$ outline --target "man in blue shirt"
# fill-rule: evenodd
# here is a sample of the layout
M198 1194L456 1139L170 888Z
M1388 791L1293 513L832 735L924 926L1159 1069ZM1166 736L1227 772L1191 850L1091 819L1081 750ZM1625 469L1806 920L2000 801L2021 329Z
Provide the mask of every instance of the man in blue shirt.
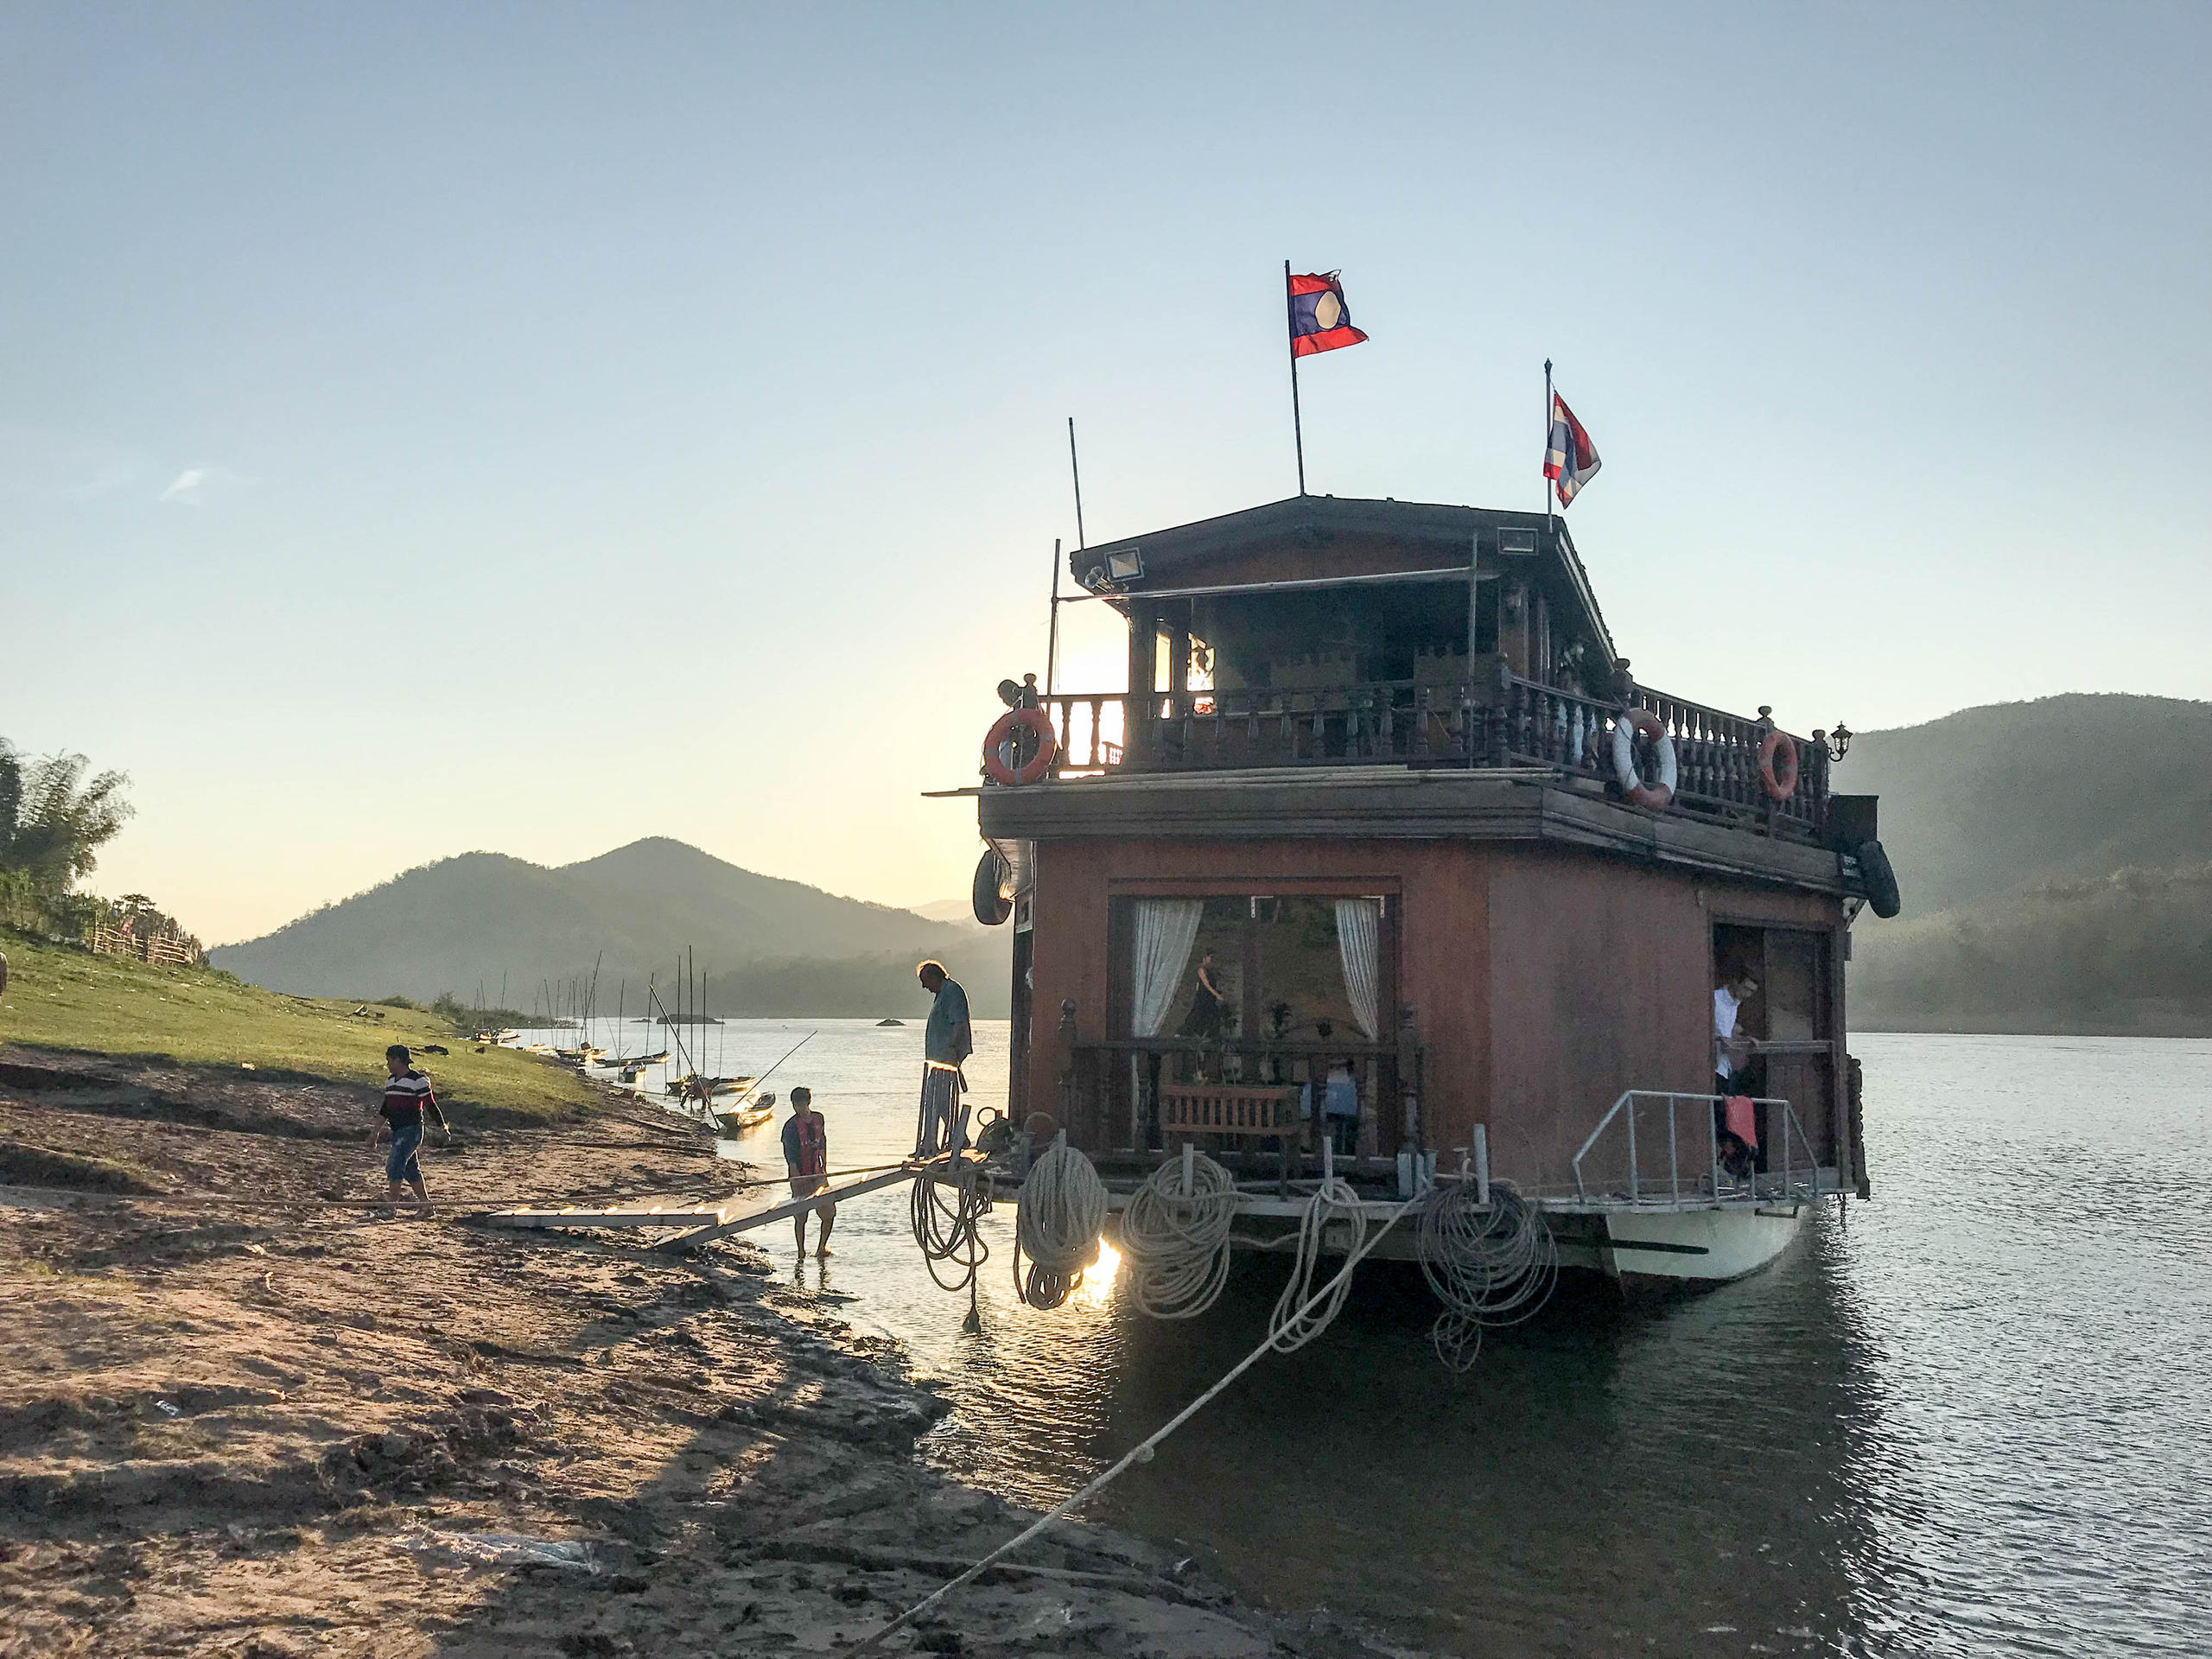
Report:
M925 1033L925 1060L917 1154L925 1156L956 1151L964 1145L964 1116L958 1097L966 1086L961 1067L974 1048L968 1000L963 988L950 977L943 965L931 959L918 965L917 980L934 998Z

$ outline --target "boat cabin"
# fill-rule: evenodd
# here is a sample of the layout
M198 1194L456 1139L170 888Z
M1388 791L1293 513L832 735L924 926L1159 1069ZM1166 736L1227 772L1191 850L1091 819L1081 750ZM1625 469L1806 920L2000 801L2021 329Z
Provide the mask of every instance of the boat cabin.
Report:
M1867 893L1853 850L1875 835L1872 798L1831 796L1827 743L1641 686L1619 652L1564 523L1529 512L1308 495L1074 553L1074 580L1128 620L1128 689L1051 692L1007 741L978 796L982 833L998 852L1015 935L1012 1116L1067 1135L1109 1174L1144 1172L1188 1141L1246 1170L1310 1173L1322 1159L1381 1179L1470 1156L1531 1195L1675 1188L1710 1174L1714 988L1747 969L1760 983L1740 1020L1760 1049L1738 1082L1759 1100L1760 1168L1793 1166L1821 1191L1866 1187L1844 1043L1848 923ZM1628 1090L1678 1102L1614 1109Z

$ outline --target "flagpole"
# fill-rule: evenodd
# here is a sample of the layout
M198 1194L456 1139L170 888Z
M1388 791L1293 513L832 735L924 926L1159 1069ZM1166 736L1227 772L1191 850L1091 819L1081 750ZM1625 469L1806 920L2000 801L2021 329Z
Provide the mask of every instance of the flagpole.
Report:
M1294 440L1296 447L1299 494L1302 499L1306 493L1302 448L1302 419L1300 408L1298 374L1298 356L1295 351L1294 307L1290 291L1291 264L1287 258L1284 266L1286 303L1287 342L1290 354L1290 376L1293 397Z
M1047 668L1045 691L1048 701L1052 691L1056 665L1058 607L1062 601L1059 588L1059 577L1062 561L1062 539L1055 538L1049 616Z
M1544 425L1547 459L1550 449L1550 435L1554 417L1554 400L1553 388L1553 361L1547 359L1544 365L1545 383ZM1553 482L1547 478L1544 489L1544 509L1545 530L1548 534L1552 526Z

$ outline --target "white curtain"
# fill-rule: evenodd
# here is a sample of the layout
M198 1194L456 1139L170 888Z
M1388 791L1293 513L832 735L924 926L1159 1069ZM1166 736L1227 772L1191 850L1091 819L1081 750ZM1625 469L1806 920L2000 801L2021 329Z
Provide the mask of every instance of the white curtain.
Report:
M1371 898L1338 899L1335 909L1339 949L1347 996L1354 1018L1363 1035L1371 1042L1377 1039L1379 978L1379 901Z
M1203 900L1141 899L1134 904L1132 1036L1148 1037L1159 1035L1173 1005L1203 916ZM1130 1145L1134 1147L1145 1144L1141 1120L1145 1057L1130 1055Z
M1132 1035L1148 1038L1160 1034L1173 1006L1203 918L1202 900L1143 899L1135 902L1132 1014Z

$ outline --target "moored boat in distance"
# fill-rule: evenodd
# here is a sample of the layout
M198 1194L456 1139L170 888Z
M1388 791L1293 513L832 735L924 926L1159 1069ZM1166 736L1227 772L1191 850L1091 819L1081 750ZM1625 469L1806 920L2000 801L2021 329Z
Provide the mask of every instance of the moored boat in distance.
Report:
M1896 887L1877 837L1876 799L1830 789L1848 734L1791 735L1770 715L1735 715L1638 684L1616 645L1565 524L1545 514L1305 496L1074 553L1075 580L1128 622L1128 690L1028 693L994 731L980 787L977 920L1014 926L1008 1119L1037 1143L1061 1133L1095 1163L1117 1208L1159 1166L1194 1145L1230 1170L1242 1195L1234 1241L1248 1249L1289 1249L1317 1180L1344 1179L1377 1217L1440 1185L1541 1215L1560 1262L1624 1278L1721 1281L1770 1262L1832 1194L1870 1192L1844 1014L1850 925L1863 906L1894 914ZM1716 1042L1716 988L1757 982L1737 1009L1734 1052ZM1376 1253L1419 1257L1421 1230L1396 1227Z

